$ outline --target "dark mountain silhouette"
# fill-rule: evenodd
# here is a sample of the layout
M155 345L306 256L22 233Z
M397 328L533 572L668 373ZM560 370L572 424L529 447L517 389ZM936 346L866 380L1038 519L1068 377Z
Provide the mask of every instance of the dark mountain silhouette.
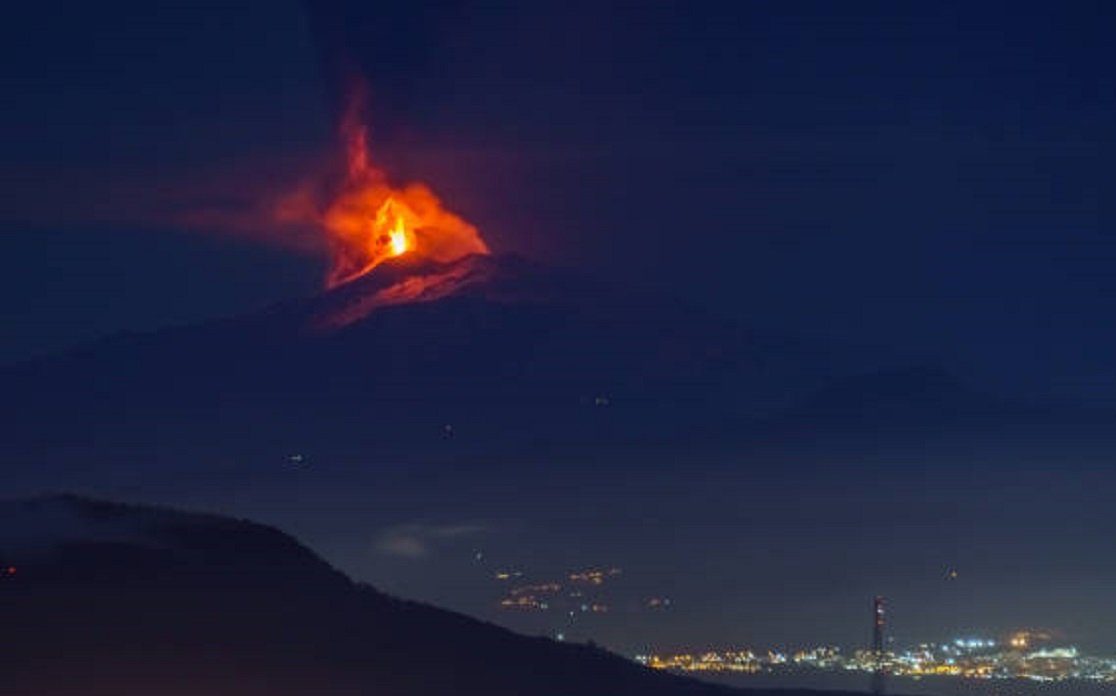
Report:
M0 504L0 560L7 571L0 578L0 622L5 636L0 691L11 695L78 694L85 696L178 695L313 696L390 694L394 696L450 696L456 694L543 696L638 694L642 696L710 696L748 693L654 672L594 647L526 637L454 613L384 595L370 587L353 583L290 537L274 529L245 521L61 496ZM785 696L808 692L778 691Z
M363 278L316 297L285 303L260 314L147 333L118 336L84 348L0 369L6 419L13 425L7 451L26 462L85 466L94 447L105 461L117 454L194 459L209 451L248 450L286 445L339 455L355 452L405 458L437 453L444 425L453 424L458 452L475 446L494 452L681 439L783 403L818 386L835 369L828 353L796 341L762 336L674 301L625 296L589 279L510 257L471 257L446 266L400 257ZM382 304L383 294L416 279L428 279L420 303Z
M382 265L372 274L315 297L288 302L259 314L148 333L119 336L73 351L0 369L9 458L35 468L41 486L76 486L74 477L87 473L103 483L100 467L133 467L135 462L156 460L182 469L217 452L277 459L292 451L312 451L320 458L434 463L448 458L496 467L525 453L631 455L638 447L654 454L679 449L740 447L771 440L873 439L918 430L959 431L994 437L1018 424L1030 433L1054 423L1076 441L1106 437L1109 414L1022 407L972 391L939 369L888 370L858 376L845 358L806 342L762 335L670 299L629 296L586 277L512 257L473 256L447 265L404 256Z

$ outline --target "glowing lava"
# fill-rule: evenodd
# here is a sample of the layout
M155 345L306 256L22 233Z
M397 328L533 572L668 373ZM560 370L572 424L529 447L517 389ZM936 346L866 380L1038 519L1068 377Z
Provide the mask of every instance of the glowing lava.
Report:
M310 223L326 234L333 259L326 283L330 289L367 274L388 259L414 253L435 262L448 263L473 254L488 254L489 250L475 227L445 208L437 196L423 183L411 183L398 187L392 184L384 171L373 164L368 148L367 128L363 122L363 92L357 89L341 125L341 135L345 142L347 164L343 181L334 187L310 186L283 201L279 211L280 221Z
M389 250L392 256L399 256L407 252L410 247L406 229L405 223L402 217L397 217L395 225L389 233Z

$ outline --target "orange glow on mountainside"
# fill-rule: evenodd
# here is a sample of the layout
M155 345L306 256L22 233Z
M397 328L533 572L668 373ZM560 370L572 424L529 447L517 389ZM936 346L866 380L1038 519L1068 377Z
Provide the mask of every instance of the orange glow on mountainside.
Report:
M326 279L327 288L334 288L367 274L388 259L411 253L436 262L448 263L473 254L488 254L489 250L475 227L447 209L429 187L421 182L395 186L383 170L373 164L368 145L368 130L363 121L363 91L356 90L341 125L341 133L346 149L346 166L343 181L324 195L303 190L285 199L279 209L279 220L286 222L309 222L326 235L331 250L331 266Z

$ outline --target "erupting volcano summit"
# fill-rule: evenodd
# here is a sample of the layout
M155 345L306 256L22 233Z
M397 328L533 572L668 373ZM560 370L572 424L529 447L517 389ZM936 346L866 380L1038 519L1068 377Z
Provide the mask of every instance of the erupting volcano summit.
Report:
M311 223L327 235L333 260L326 281L327 288L334 288L367 274L387 259L412 254L437 263L449 263L471 255L488 254L489 250L476 228L444 207L438 197L425 184L412 182L397 188L390 182L386 173L372 163L368 146L368 132L364 117L364 90L355 89L339 129L345 145L346 166L341 184L307 186L282 202L279 213L281 221Z

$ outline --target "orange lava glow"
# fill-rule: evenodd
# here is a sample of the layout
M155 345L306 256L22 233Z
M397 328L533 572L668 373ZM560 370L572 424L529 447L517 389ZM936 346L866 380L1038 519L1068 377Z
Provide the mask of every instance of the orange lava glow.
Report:
M346 166L344 180L324 196L302 191L284 201L279 210L280 220L288 222L310 222L326 234L333 257L325 285L333 288L367 274L386 260L406 254L417 254L436 262L448 263L473 254L489 254L488 248L475 227L445 208L439 198L423 183L411 183L401 186L392 185L384 171L373 164L368 145L368 132L362 117L363 108L362 92L357 90L340 128L346 149Z

